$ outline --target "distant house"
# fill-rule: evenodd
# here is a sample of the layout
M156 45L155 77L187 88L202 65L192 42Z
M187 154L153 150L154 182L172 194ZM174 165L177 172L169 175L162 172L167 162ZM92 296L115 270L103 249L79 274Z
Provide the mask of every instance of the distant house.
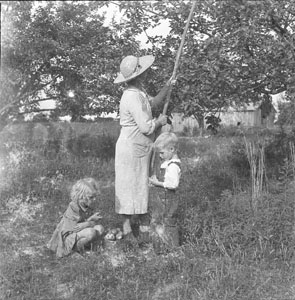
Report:
M184 114L182 113L172 113L172 120L171 118L172 123L173 131L178 133L186 131L191 134L192 134L194 129L197 128L199 128L199 125L197 121L193 116L189 117L184 117Z
M215 116L221 118L221 125L226 126L238 126L240 125L244 127L265 127L269 128L273 126L276 119L277 110L275 108L272 103L268 102L254 104L252 103L243 106L237 107L232 106L226 109L221 110L219 113L215 113ZM199 128L198 122L193 116L189 117L184 117L184 113L172 113L172 126L174 132L182 132L186 131L188 133L193 134L194 129ZM205 122L206 120L204 119L204 128L207 128L209 126ZM206 114L210 116L210 113Z
M277 112L274 106L270 103L261 103L255 104L251 103L240 107L229 107L228 109L220 111L219 117L221 120L221 125L227 126L232 125L240 125L248 127L273 127Z

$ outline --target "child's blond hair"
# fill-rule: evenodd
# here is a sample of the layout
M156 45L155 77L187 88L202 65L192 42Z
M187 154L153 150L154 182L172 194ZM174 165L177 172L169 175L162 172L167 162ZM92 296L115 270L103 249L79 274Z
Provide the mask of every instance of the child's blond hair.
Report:
M83 199L85 199L90 196L95 195L100 193L100 189L98 181L97 181L93 178L88 177L90 178L86 178L78 180L73 186L71 190L70 195L72 201L77 201Z
M179 141L177 135L171 132L164 132L160 134L154 143L154 148L158 151L165 148L170 147L174 147L177 151Z

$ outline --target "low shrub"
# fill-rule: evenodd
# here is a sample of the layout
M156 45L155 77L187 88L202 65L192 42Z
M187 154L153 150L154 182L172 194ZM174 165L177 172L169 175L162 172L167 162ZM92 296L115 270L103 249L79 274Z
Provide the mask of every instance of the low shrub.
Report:
M67 140L67 148L70 152L76 156L81 157L96 157L108 160L115 157L115 149L116 139L112 136L104 134L100 136L94 136L87 133L81 135L76 138Z
M228 137L243 136L244 132L244 129L239 126L235 126L233 125L225 126L221 125L216 135L218 137Z
M274 177L278 178L280 172L280 168L283 166L285 158L290 159L291 157L291 145L295 145L295 127L287 130L281 127L279 131L269 137L265 150L266 166L270 177Z
M14 142L10 144L2 145L1 152L1 163L0 170L1 176L0 187L1 205L5 205L10 198L15 198L22 199L21 202L26 201L35 197L39 199L50 198L55 197L59 198L68 193L67 186L75 180L85 177L93 177L98 179L107 178L110 180L114 177L113 160L112 155L110 150L105 150L105 158L86 156L76 156L66 151L61 152L53 157L43 156L43 149L34 144L30 145L22 143Z
M250 165L247 156L245 145L245 141L243 139L239 139L232 143L229 150L228 159L230 166L235 173L239 178L242 182L250 178Z
M196 149L197 145L197 141L191 138L181 137L179 137L179 153L181 157L195 157L197 154Z

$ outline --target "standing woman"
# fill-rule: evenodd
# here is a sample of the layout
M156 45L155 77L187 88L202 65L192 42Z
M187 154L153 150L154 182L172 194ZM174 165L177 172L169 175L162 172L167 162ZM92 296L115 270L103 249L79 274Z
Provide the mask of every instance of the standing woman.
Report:
M172 81L170 80L166 83L157 96L150 98L146 93L144 87L147 74L146 70L150 68L155 59L153 55L141 56L143 57L127 56L122 60L120 67L120 73L113 83L127 83L127 87L124 91L120 101L120 118L121 132L116 144L115 165L115 212L123 216L123 233L125 238L134 239L130 222L132 215L138 215L140 223L140 233L147 232L149 227L145 220L147 215L148 207L149 171L150 159L156 130L167 123L167 116L161 115L155 120L152 116L152 107L159 107L164 101Z

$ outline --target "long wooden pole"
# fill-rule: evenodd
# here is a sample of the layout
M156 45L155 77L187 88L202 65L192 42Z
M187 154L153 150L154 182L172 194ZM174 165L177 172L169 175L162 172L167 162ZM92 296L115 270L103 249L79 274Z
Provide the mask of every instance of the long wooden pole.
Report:
M172 78L175 79L176 77L177 70L179 65L180 58L183 48L185 40L186 35L189 27L190 22L192 18L197 1L198 0L193 0L193 3L187 20L186 25L183 32L181 41L177 54L176 58L172 75ZM170 87L166 99L166 101L163 108L163 113L164 115L168 112L167 111L169 105L172 89L172 87Z
M183 32L180 45L177 54L176 58L172 75L173 80L174 79L176 78L176 74L179 64L180 58L184 44L186 35L189 27L190 22L192 18L197 1L198 0L193 0L193 3L187 20L186 25ZM166 97L166 101L163 108L163 114L166 115L169 104L172 90L172 86L170 86L170 88ZM153 176L156 173L155 166L156 153L153 149L151 160L151 172Z

